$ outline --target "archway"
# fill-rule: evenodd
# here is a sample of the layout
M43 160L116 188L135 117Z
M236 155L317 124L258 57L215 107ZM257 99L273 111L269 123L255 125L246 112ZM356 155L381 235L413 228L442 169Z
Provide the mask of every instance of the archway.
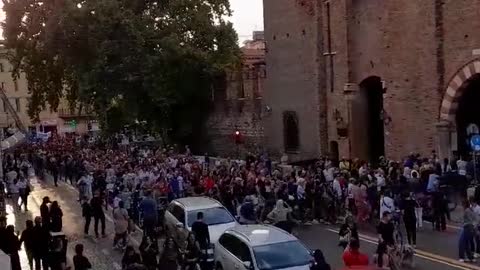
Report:
M367 78L360 83L360 91L359 93L365 105L362 118L366 120L364 125L366 137L364 143L366 143L366 156L370 162L377 162L380 156L385 156L385 150L384 123L382 118L383 110L383 90L381 78L376 76L372 76Z
M480 109L477 109L480 98L479 88L480 86L480 59L474 59L469 62L457 70L457 71L451 79L445 91L441 106L438 128L440 157L451 157L453 150L457 150L459 154L464 155L469 153L467 130L468 124L480 124Z
M458 100L458 107L456 113L456 117L455 121L457 134L457 151L460 156L467 156L470 152L469 139L472 132L467 130L474 126L480 127L480 106L477 105L480 103L480 74L474 74L466 81L465 81L462 87L462 94Z

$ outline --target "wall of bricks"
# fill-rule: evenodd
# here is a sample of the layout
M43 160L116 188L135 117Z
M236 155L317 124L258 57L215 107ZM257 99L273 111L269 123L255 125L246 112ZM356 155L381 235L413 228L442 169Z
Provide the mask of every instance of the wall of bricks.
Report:
M272 104L273 113L270 121L264 128L273 148L282 149L282 133L281 112L285 109L297 110L300 119L301 147L298 156L306 157L321 153L318 128L325 119L328 123L328 142L335 141L339 142L340 155L349 156L348 139L338 138L336 117L340 114L344 120L348 118L347 102L343 93L345 83L359 84L369 76L378 76L385 82L384 109L392 121L385 128L385 146L387 156L398 159L412 151L428 154L437 147L437 132L435 126L438 121L440 105L447 85L458 69L473 59L472 50L480 48L480 2L467 0L349 0L329 1L331 36L328 36L327 6L322 2L316 6L313 13L307 4L299 5L299 1L279 0L264 0L265 34L268 48L267 59L266 104ZM365 157L367 124L365 114L367 101L361 89L354 100L351 114L352 130L352 156ZM333 70L328 57L322 55L327 52L329 39L334 53ZM316 98L326 94L327 114L322 116L319 109L326 100ZM332 71L334 80L332 90L330 80ZM319 40L323 46L314 46ZM302 125L306 121L308 126Z
M267 75L264 94L266 105L271 108L271 113L264 119L265 135L268 139L267 145L272 152L280 153L284 151L283 113L287 111L295 111L299 120L298 124L299 130L299 149L288 153L291 161L318 157L322 150L321 132L325 132L325 128L321 131L321 109L318 89L324 86L324 73L319 68L323 61L320 57L321 50L319 50L318 11L317 1L307 0L264 0L264 21L265 37L267 45L266 59L267 67Z

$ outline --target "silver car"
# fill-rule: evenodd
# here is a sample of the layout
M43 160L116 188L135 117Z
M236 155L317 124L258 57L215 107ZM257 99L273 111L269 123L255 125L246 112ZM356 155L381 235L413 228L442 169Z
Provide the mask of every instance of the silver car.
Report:
M294 236L274 226L256 225L240 225L225 231L215 246L215 270L276 270L280 269L285 270L309 270L312 265L314 260L309 250Z
M222 204L215 200L207 197L187 197L174 200L169 204L165 213L165 226L167 231L167 235L173 239L179 247L184 247L188 236L191 231L192 225L197 219L197 213L202 212L204 216L203 221L209 226L210 241L212 244L216 243L221 234L226 230L237 225L238 223L226 208Z

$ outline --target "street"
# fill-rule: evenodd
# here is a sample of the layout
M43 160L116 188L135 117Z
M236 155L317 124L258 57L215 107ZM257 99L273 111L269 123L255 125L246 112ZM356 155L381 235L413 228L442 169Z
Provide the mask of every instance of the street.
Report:
M18 212L12 215L12 208L8 206L8 224L14 224L20 233L24 228L25 220L32 219L39 214L39 207L43 196L49 196L52 201L57 200L62 208L64 214L63 223L64 232L69 240L68 257L71 261L75 244L82 243L85 247L85 254L91 261L96 269L121 269L121 252L112 249L113 235L113 225L109 210L107 213L107 238L83 237L83 220L79 203L77 202L78 194L75 188L63 182L59 182L59 187L55 187L51 181L43 182L33 178L31 182L34 189L29 198L29 212ZM423 228L417 233L417 252L415 256L416 269L422 270L439 268L447 270L460 269L480 269L479 266L457 262L457 252L459 228L450 224L446 232L436 232L431 229L431 224L425 223ZM343 265L341 258L341 249L338 245L338 232L336 227L321 225L313 225L311 226L303 226L297 229L298 237L311 249L321 249L333 269L341 269ZM375 252L377 239L374 228L360 228L361 251L371 256ZM130 236L130 243L138 247L141 240L141 232L137 231ZM23 269L29 269L25 254L22 249L21 256ZM93 235L93 223L89 234Z

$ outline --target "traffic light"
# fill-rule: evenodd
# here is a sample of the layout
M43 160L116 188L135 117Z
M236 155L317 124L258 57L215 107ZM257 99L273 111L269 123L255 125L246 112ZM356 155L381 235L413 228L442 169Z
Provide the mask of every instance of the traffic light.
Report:
M71 120L69 124L70 124L71 127L76 128L77 127L77 123L76 120Z
M241 134L239 130L236 130L234 134L234 140L236 145L237 143L237 145L242 143L242 138Z

